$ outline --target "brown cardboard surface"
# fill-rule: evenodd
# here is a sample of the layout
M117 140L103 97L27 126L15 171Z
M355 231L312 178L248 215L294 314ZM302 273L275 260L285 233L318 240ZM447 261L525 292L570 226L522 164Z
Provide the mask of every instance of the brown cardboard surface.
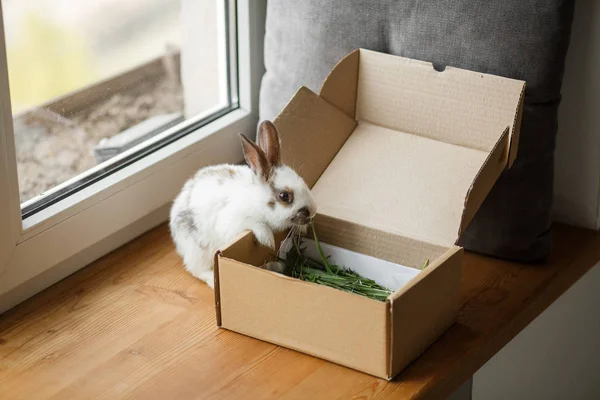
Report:
M525 82L448 67L442 72L435 71L430 63L364 50L360 50L356 119L366 121L385 127L479 150L490 151L507 125L511 128L511 134L515 131L519 102Z
M507 164L509 156L508 152L509 128L507 127L502 135L496 145L489 154L488 157L477 174L465 198L465 205L460 228L457 239L459 238L461 233L465 230L500 175Z
M488 156L486 152L387 129L365 122L360 122L354 132L346 142L313 188L313 194L319 207L319 213L373 228L446 247L454 244L460 227L465 198L474 178Z
M245 231L238 239L230 245L224 248L220 253L222 257L231 258L250 265L257 266L262 266L265 262L265 261L271 257L271 250L258 244L253 234L249 231Z
M280 133L282 162L294 168L299 175L303 177L309 187L311 188L357 125L355 121L307 88L302 87L274 121L274 124Z
M415 359L441 335L454 321L460 306L460 283L462 268L463 249L455 246L451 248L442 256L404 287L391 296L391 316L390 377L394 376Z
M319 214L315 219L315 227L320 240L325 243L402 265L420 269L426 260L435 260L444 254L448 248L417 240L392 234L347 221Z
M244 264L221 256L219 266L222 327L319 357L384 378L388 372L388 355L387 338L389 312L388 303L376 301L323 286L305 282Z
M512 131L511 138L511 143L510 147L509 156L508 166L511 168L518 154L519 137L521 124L522 120L523 106L523 100L525 89L525 83L523 83L523 87L519 101L518 110L515 127Z
M214 288L215 304L216 320L217 326L221 327L222 325L221 315L220 298L220 290L219 267L219 261L221 256L221 252L217 251L214 257Z
M359 65L360 50L355 50L339 62L330 73L325 80L319 93L319 96L342 111L351 118L355 119Z

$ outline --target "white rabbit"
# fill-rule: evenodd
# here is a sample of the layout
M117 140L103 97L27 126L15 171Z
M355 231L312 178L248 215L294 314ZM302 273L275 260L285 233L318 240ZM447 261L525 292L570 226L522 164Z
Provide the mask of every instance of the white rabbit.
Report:
M216 251L228 244L245 230L251 230L260 244L275 250L274 233L283 231L295 226L304 229L316 213L316 205L309 189L303 179L291 168L281 163L279 135L274 125L267 120L259 125L258 146L244 135L240 134L244 156L248 166L219 165L203 168L185 183L181 192L174 201L170 215L170 230L178 252L181 257L187 270L194 276L204 281L213 289L214 285L213 261Z

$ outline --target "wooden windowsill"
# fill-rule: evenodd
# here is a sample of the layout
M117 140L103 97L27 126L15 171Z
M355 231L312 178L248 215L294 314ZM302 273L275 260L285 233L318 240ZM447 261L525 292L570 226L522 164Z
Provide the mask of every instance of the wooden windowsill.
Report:
M302 354L216 328L212 290L185 272L171 242L167 226L162 225L0 316L0 398L122 398L261 398L349 398L353 396L371 398L441 399L454 391L600 259L600 233L558 225L553 229L555 248L554 254L546 265L524 265L496 260L472 254L466 256L462 285L462 307L457 323L393 382L388 382Z

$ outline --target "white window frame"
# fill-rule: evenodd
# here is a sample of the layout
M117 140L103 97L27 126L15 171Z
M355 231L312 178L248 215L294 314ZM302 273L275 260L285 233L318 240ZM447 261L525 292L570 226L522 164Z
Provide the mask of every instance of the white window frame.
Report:
M258 119L258 93L264 69L263 60L263 46L266 0L237 0L237 50L239 108L227 114L100 181L45 209L22 222L20 199L17 181L17 172L3 26L0 30L0 313L13 306L149 229L166 220L168 207L187 178L202 166L226 162L234 163L243 160L237 134L241 132L254 133Z

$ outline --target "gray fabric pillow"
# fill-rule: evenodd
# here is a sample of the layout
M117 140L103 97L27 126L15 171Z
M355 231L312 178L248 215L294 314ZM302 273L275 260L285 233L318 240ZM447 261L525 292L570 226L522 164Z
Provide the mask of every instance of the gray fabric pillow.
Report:
M345 55L356 48L364 48L432 62L442 66L447 65L524 80L527 84L518 157L512 169L503 174L461 238L460 244L469 250L499 257L524 261L543 260L549 253L551 241L550 233L553 180L553 156L557 126L557 115L565 58L569 40L574 4L574 0L507 0L502 2L483 0L432 1L428 2L383 0L379 1L305 0L272 0L268 2L265 42L265 67L260 96L260 119L273 119L301 85L305 85L317 93L329 70Z

